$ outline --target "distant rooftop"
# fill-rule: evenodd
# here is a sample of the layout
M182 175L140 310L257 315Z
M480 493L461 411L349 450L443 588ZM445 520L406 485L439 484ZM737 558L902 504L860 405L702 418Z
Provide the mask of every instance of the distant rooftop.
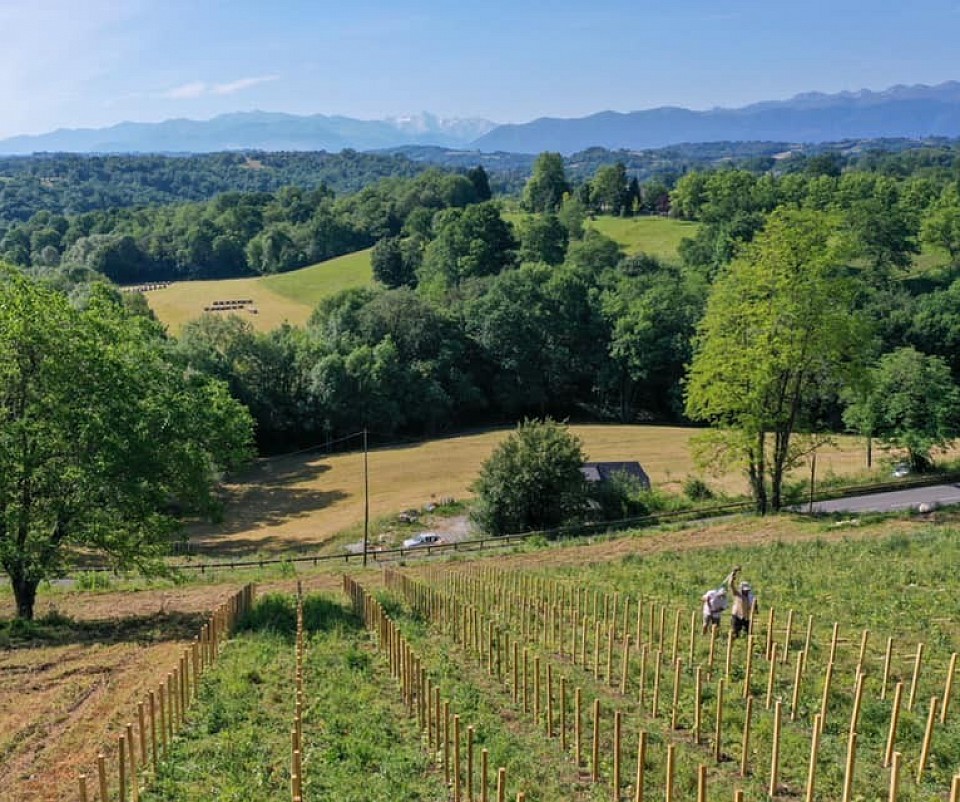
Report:
M597 482L608 481L616 474L624 474L636 478L645 489L650 489L650 479L638 461L621 461L619 462L587 462L582 466L581 471L588 482Z

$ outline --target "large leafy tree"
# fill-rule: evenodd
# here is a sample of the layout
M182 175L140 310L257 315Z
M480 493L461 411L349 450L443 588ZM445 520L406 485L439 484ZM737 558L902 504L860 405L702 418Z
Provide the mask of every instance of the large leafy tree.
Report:
M534 162L531 176L524 188L522 202L523 208L530 212L554 212L558 210L566 193L571 190L566 178L562 155L554 152L542 152Z
M771 215L765 228L715 282L695 339L694 354L686 386L686 412L691 418L711 423L718 428L712 439L720 454L736 461L746 469L758 513L781 508L783 476L798 457L794 434L810 422L806 414L816 400L834 392L842 382L857 373L870 340L854 308L855 287L842 271L836 228L830 218L816 212L780 210Z
M886 447L905 451L914 471L922 471L929 467L931 451L936 448L946 448L960 433L960 390L954 382L948 365L940 357L923 354L909 346L884 355L869 373L865 391L858 394L844 413L846 423L866 434L877 437Z
M584 460L581 442L564 426L550 419L543 421L525 421L497 447L482 467L480 475L474 486L478 497L473 516L484 531L499 535L557 527L583 511L587 497L586 483L581 470Z
M155 568L177 526L172 506L203 512L215 510L214 492L218 471L239 465L248 455L251 432L250 416L220 382L183 369L168 358L159 331L151 320L126 314L118 298L104 290L94 291L82 311L71 306L65 297L5 267L0 275L0 563L11 580L19 618L32 618L38 583L59 574L81 554L104 554L115 567Z

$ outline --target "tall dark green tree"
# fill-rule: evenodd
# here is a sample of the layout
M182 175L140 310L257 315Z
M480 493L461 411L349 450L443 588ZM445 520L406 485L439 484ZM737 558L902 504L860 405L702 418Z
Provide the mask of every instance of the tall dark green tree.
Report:
M556 212L564 199L564 194L571 190L567 180L562 156L558 153L544 152L539 155L534 163L531 176L524 188L522 203L524 209L530 212Z

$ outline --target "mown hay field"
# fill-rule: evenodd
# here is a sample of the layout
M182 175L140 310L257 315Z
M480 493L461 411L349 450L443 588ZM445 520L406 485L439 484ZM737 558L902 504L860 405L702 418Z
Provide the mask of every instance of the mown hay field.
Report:
M289 549L314 549L327 543L334 535L363 521L363 455L356 452L328 455L315 452L261 460L227 489L228 501L225 520L221 524L197 526L191 530L192 541L202 552L232 556ZM511 429L501 429L442 439L417 444L373 449L369 456L370 510L372 518L392 515L445 498L466 499L483 462ZM655 488L679 493L687 476L700 475L715 490L731 495L746 493L745 476L731 471L716 477L697 471L691 451L691 438L697 434L697 429L663 426L577 425L570 428L581 440L589 460L616 461L638 460L649 475ZM843 436L818 454L817 477L852 476L864 470L865 456L863 441Z
M151 290L145 293L148 304L157 316L173 333L177 333L185 323L201 316L214 301L249 300L253 303L246 309L233 312L251 323L257 330L266 331L285 323L300 325L305 324L317 303L324 298L340 290L367 285L373 280L369 249L342 256L288 273L253 278L174 282L163 289Z

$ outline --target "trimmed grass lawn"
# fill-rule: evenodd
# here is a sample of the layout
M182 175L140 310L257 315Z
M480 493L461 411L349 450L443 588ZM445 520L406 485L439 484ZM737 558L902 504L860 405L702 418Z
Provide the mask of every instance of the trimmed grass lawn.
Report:
M285 323L302 326L309 318L316 304L325 297L344 289L370 284L372 277L370 252L366 249L294 271L277 275L238 279L175 282L165 288L145 293L148 303L158 318L176 334L186 322L203 315L205 307L217 300L252 300L256 313L241 310L235 313L249 320L257 330L266 331Z
M643 252L659 258L673 261L678 259L678 247L682 239L695 236L700 224L657 216L648 216L628 218L608 216L603 216L586 222L587 226L595 229L618 242L629 255Z

